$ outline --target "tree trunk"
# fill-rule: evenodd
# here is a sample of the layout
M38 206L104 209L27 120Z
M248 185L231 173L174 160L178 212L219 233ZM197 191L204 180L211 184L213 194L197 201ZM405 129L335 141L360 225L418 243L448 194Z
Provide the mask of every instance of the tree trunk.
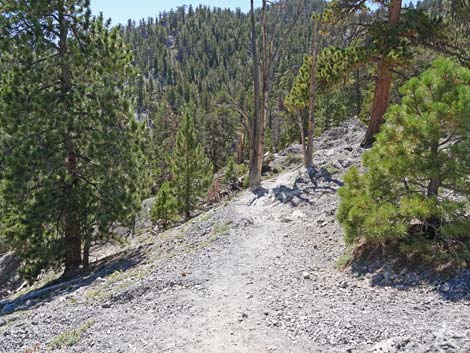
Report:
M90 263L89 258L91 244L90 237L89 234L84 241L83 252L83 270L84 272L88 272L90 267Z
M438 234L441 223L441 219L435 216L431 216L430 218L426 220L426 228L427 232L430 237L435 238ZM430 178L427 189L427 198L437 198L439 191L441 181L439 176L434 176ZM431 148L431 158L435 160L437 159L437 155L439 147L439 141L433 141Z
M434 238L438 236L441 223L441 219L436 216L431 216L425 221L426 227L426 232L430 238ZM430 179L427 190L427 194L428 198L437 197L438 195L438 190L440 186L440 182L439 178L434 178L434 177Z
M250 146L249 177L249 184L250 190L254 191L260 186L261 180L261 169L258 167L260 156L262 161L263 150L259 148L263 146L260 130L265 122L260 122L260 99L259 95L260 91L260 86L258 62L256 39L256 29L254 7L253 0L251 0L251 41L253 61L254 98L254 115L250 122L251 127L250 130L251 134L250 139Z
M82 262L81 255L81 242L80 225L77 219L76 214L70 205L67 205L64 214L64 236L65 258L65 264L64 277L68 277L72 276L77 273L79 269Z
M262 0L262 27L261 32L262 36L261 51L261 95L260 102L261 106L259 110L258 143L258 163L257 161L258 174L261 176L264 155L265 139L265 133L268 102L269 88L269 68L267 46L268 48L267 39L267 0Z
M67 44L68 26L64 13L65 12L63 1L59 1L59 8L58 18L59 26L59 55L61 62L61 88L64 107L64 118L68 123L68 130L64 139L64 143L67 155L65 162L65 166L67 173L70 177L64 189L65 194L64 221L64 233L65 265L64 276L69 277L75 274L79 269L82 262L81 255L81 233L79 217L75 208L75 204L74 187L77 181L77 160L72 141L70 135L73 128L73 123L68 115L69 111L68 97L72 87L70 67L67 61Z
M239 164L243 163L244 149L245 140L245 136L244 132L241 132L237 134L237 151L236 149L237 157L237 163Z
M392 79L392 72L393 64L388 58L382 58L378 65L376 86L374 94L374 98L368 128L365 136L361 144L362 147L367 148L371 147L375 139L375 135L379 132L381 126L384 122L384 115L388 109ZM392 26L397 25L400 19L401 6L402 2L401 0L393 0L389 6L388 19L388 24Z
M430 178L427 189L427 196L428 198L437 197L438 195L440 184L440 177L435 175ZM439 146L439 140L435 140L431 142L430 156L431 160L435 162L433 168L439 170L438 158Z
M262 37L261 50L261 83L259 73L256 42L256 30L253 0L251 2L251 28L252 40L254 89L255 113L251 126L252 136L250 136L250 188L253 192L261 185L261 174L264 154L265 136L265 128L269 95L272 87L271 86L273 71L273 65L278 56L280 47L287 41L290 34L301 13L302 5L300 1L298 7L297 14L293 22L280 41L280 45L276 47L274 33L268 44L268 39L267 8L268 0L262 0L262 16L261 33Z
M304 163L307 159L307 147L305 138L305 134L303 124L302 114L299 114L297 119L296 120L298 126L300 131L301 139L302 151L303 153Z
M438 196L438 192L440 185L440 183L439 178L435 177L434 177L430 179L427 190L427 197L429 198Z
M356 109L356 115L358 119L359 117L361 112L362 102L362 97L360 85L360 73L359 69L356 69L354 73L355 82L354 86L355 86Z
M307 141L307 148L306 159L304 159L304 164L306 168L313 167L313 142L315 126L315 114L316 86L317 58L319 43L321 22L322 16L320 18L315 20L315 27L312 39L311 49L312 63L310 83L309 94L308 118Z

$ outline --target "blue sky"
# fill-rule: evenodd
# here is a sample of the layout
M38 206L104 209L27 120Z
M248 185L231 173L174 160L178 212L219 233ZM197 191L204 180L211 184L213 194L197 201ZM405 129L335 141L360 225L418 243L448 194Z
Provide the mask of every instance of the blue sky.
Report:
M175 9L179 6L192 4L194 7L201 4L213 7L213 6L236 9L238 7L244 11L248 11L250 4L250 0L91 0L91 7L94 15L102 11L105 18L111 18L113 24L126 23L128 19L138 20L142 18L155 17L158 13L166 10ZM259 5L262 0L255 0L255 5Z

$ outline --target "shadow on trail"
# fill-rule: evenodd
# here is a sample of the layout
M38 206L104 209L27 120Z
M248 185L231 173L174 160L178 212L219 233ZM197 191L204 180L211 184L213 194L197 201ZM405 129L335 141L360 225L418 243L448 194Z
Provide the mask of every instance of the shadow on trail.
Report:
M271 189L260 187L253 192L255 197L250 201L249 206L251 206L259 199L268 195L272 191L275 200L283 204L288 204L294 207L298 206L301 203L306 203L310 205L314 204L311 198L316 193L336 193L338 188L344 185L342 181L335 179L325 168L315 169L314 167L310 167L307 172L308 178L301 176L296 178L292 187L289 187L285 185L279 185Z
M260 187L252 193L256 196L249 202L249 206L251 206L259 199L268 195L271 190L275 200L283 204L289 204L294 207L303 202L310 204L312 204L312 202L302 194L302 190L296 185L297 181L292 188L282 185L269 189L264 188Z
M399 271L395 272L385 267L381 267L375 268L374 265L368 267L365 262L359 261L352 264L352 272L358 277L368 277L370 285L376 287L389 288L393 288L406 291L418 287L423 284L431 285L433 291L438 294L441 298L447 301L456 302L460 301L465 302L470 302L470 270L464 270L452 275L447 275L439 274L428 269L412 271L408 272L406 266Z
M42 287L31 291L16 298L11 300L4 300L0 301L0 316L6 315L20 311L33 309L45 303L52 301L55 297L66 294L72 293L79 289L90 285L99 278L104 278L117 271L125 271L136 266L145 259L144 249L140 248L120 252L102 259L91 264L91 272L87 274L78 275L74 278L65 281L60 279L48 283Z
M336 192L336 189L329 186L323 187L319 187L319 182L321 181L332 184L338 187L344 186L343 182L337 179L333 178L331 173L327 170L325 168L315 169L315 167L309 167L307 171L309 177L312 184L313 184L314 190L321 189L327 189Z

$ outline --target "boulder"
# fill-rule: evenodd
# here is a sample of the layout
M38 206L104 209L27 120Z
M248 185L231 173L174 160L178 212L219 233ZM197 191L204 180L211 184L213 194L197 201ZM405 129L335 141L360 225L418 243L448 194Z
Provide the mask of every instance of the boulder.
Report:
M21 262L20 258L13 253L9 252L9 253L0 254L0 299L1 299L7 296L21 285L22 281L20 277L18 272Z

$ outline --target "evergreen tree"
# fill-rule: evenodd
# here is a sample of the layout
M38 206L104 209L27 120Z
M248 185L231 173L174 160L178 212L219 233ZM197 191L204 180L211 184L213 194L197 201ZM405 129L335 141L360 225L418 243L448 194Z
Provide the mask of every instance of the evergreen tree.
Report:
M470 173L470 70L460 67L449 60L439 59L418 78L412 79L400 89L404 97L401 104L392 106L374 147L364 155L363 162L367 170L361 175L355 167L345 175L346 185L340 190L341 202L337 216L345 230L346 243L353 244L363 240L370 243L384 243L391 240L412 241L421 233L434 241L457 241L468 244L470 227L468 221L468 214L470 203L470 183L468 177Z
M227 184L231 184L235 182L236 182L237 174L236 176L235 162L233 158L234 157L229 157L226 168L225 169L224 178L224 182Z
M173 177L173 184L178 204L179 211L183 213L186 220L190 218L190 212L195 206L197 200L207 189L210 183L212 176L212 167L209 160L205 155L202 147L197 140L193 122L190 114L186 112L183 117L182 123L177 135L176 146L172 155L171 166Z
M137 190L140 182L140 163L144 160L138 144L139 127L133 118L129 77L133 72L130 53L120 38L118 29L111 30L101 17L96 20L90 19L89 1L85 0L6 0L1 5L0 61L10 68L0 76L1 176L0 192L2 203L2 232L23 260L23 275L31 280L44 268L65 263L64 276L75 274L82 264L87 268L89 247L93 240L106 239L112 236L111 227L117 222L126 223L138 204Z
M161 222L162 227L165 229L176 219L177 213L177 205L176 200L173 195L169 182L164 182L159 189L155 199L155 202L151 209L151 217L154 222L157 221Z
M416 53L416 48L423 48L455 56L462 62L470 60L461 45L456 45L449 29L449 24L442 15L434 16L420 9L402 8L402 0L373 1L379 5L376 10L365 17L363 14L373 10L367 8L365 0L335 0L329 3L329 8L326 12L325 21L329 25L354 19L355 24L350 24L347 28L348 32L362 33L345 47L330 46L320 53L317 64L317 84L320 91L346 77L359 66L372 63L376 64L376 82L370 109L368 129L361 146L368 147L372 145L375 135L379 130L384 121L384 115L388 108L390 100L393 79L392 74L397 68L409 66ZM298 77L286 102L291 109L300 107L307 106L310 97L307 83L310 78L310 71L313 61L311 56L306 56Z

